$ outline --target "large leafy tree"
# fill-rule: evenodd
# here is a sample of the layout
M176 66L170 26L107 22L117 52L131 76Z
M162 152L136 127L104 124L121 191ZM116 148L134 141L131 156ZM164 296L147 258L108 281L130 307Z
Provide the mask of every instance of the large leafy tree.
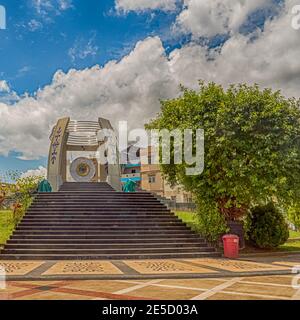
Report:
M244 215L251 205L273 201L286 205L292 201L299 201L300 179L300 100L285 98L279 91L274 92L270 89L260 89L257 85L251 86L244 84L231 86L226 90L221 86L214 83L205 84L200 81L200 87L198 91L183 89L182 95L178 98L162 102L161 112L146 127L150 129L204 129L205 135L205 168L202 174L194 176L186 175L186 164L176 165L162 165L162 171L170 183L181 183L197 197L199 204L207 213L217 212L228 220L234 220Z

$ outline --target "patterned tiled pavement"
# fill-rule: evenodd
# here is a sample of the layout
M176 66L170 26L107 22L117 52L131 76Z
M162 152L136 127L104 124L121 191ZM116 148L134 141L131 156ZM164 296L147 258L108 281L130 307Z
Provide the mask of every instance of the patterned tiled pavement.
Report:
M57 281L8 281L6 290L0 290L0 300L85 300L141 300L145 299L184 300L260 300L300 300L300 290L295 289L291 286L293 275L279 275L275 276L238 277L228 278L188 279L166 279L144 280L79 280Z
M300 271L300 255L293 255L284 257L257 258L239 260L217 259L159 260L90 261L0 261L0 266L6 270L6 276L5 289L0 290L0 300L15 299L71 300L78 299L82 300L93 299L131 300L142 299L210 300L221 299L277 299L286 300L293 299L300 300L300 290L292 286L292 280L296 278L291 269L298 266Z

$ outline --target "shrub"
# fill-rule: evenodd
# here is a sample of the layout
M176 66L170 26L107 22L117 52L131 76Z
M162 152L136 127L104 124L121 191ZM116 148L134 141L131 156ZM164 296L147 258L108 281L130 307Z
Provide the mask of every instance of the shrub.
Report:
M198 199L197 214L196 218L197 220L197 231L203 236L210 242L217 244L221 236L229 230L224 216L219 211L217 207L209 207L202 201Z
M282 244L286 242L289 236L289 229L282 212L272 203L262 206L258 206L252 209L247 219L247 234L250 241L254 243L257 247L262 248L275 248Z

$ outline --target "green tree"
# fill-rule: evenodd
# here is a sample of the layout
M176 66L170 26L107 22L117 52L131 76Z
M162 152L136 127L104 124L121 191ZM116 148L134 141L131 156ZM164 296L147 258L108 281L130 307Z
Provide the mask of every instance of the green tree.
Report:
M244 84L231 86L226 90L214 83L205 84L201 81L199 91L183 89L182 95L178 98L162 102L161 112L145 128L150 129L166 129L170 130L179 129L204 129L205 135L205 166L204 171L201 175L191 176L186 175L186 170L189 166L185 163L178 165L161 165L163 173L171 184L180 183L197 197L201 206L200 210L204 215L216 210L227 220L236 220L243 216L253 204L266 203L274 200L280 205L286 205L292 201L299 201L300 171L300 101L295 99L286 99L279 91L274 92L270 89L261 90L257 85L251 86ZM171 143L172 153L174 155L174 144Z

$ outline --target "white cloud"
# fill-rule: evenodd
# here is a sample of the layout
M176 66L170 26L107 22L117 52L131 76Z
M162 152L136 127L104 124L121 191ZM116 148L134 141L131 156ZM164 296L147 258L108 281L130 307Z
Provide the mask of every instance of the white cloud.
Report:
M252 13L257 9L272 5L272 0L193 0L184 0L185 9L184 9L177 18L176 24L183 33L190 33L195 37L211 37L220 34L225 34L233 31L237 31L242 24L246 21L248 15Z
M253 35L245 36L240 34L236 34L230 38L220 50L211 51L200 46L191 44L182 49L173 51L170 57L174 73L179 80L188 85L192 86L196 77L209 81L213 80L224 85L231 83L243 82L250 83L257 83L263 86L269 86L275 89L282 89L283 93L289 96L294 96L299 97L300 93L299 89L300 85L300 62L299 58L300 52L300 33L291 28L291 23L292 19L291 10L293 4L297 3L297 0L286 0L286 6L282 10L279 16L266 22L263 31L257 31L255 39L252 39Z
M73 7L73 5L72 0L32 0L32 5L35 10L36 10L37 14L45 17L46 16L50 14L53 14L58 15L63 11L65 11Z
M19 100L19 98L16 92L12 90L11 89L8 83L4 80L0 80L0 103L3 103L10 104Z
M88 57L92 57L97 55L99 48L94 42L95 42L95 35L94 35L87 41L84 39L77 39L75 42L73 47L69 49L68 54L72 61L73 62L74 62L78 59L84 60Z
M5 80L0 80L0 92L9 92L10 90L9 86Z
M164 11L172 11L176 10L177 4L177 0L116 0L115 5L115 6L118 11L127 12L132 11L141 12L149 10L156 10L158 9Z
M25 96L12 106L0 102L0 154L6 154L10 151L21 152L23 158L29 159L47 155L49 143L49 134L58 117L69 116L75 119L96 119L100 116L109 118L115 125L118 120L128 120L132 127L141 126L158 112L160 107L159 99L165 99L173 97L180 93L178 87L180 83L188 87L196 88L199 79L218 82L226 86L231 83L243 82L250 83L257 83L263 86L282 90L285 95L299 97L300 79L300 32L291 28L292 17L290 12L291 6L298 0L286 0L287 5L277 17L266 23L263 31L258 31L255 38L251 35L234 34L219 50L211 50L198 44L191 43L166 55L159 37L148 38L138 43L131 53L118 62L112 60L103 67L96 66L82 70L73 69L66 73L59 71L54 75L52 83L38 91L34 97Z
M72 0L59 0L58 3L60 9L64 11L69 9L74 7L73 6Z
M0 103L0 116L1 120L0 135L4 138L0 143L0 154L6 154L13 150L22 152L22 157L28 159L46 155L48 150L49 142L48 138L51 128L59 117L70 116L75 119L96 119L100 116L106 117L115 122L127 118L131 124L138 124L142 127L145 121L155 114L159 107L159 99L173 96L177 91L177 84L173 81L163 47L159 38L149 38L138 43L133 51L119 62L112 61L103 67L96 66L82 70L71 69L67 74L59 71L54 75L52 83L37 92L34 97L25 97L13 106Z
M35 19L31 19L28 23L28 29L32 32L36 31L42 28L42 23L38 21Z
M38 169L35 169L29 170L21 174L21 178L36 177L45 177L46 179L47 175L47 169L41 166L40 165Z
M18 78L22 77L26 74L32 70L31 66L25 65L26 66L22 67L17 71L16 78Z

